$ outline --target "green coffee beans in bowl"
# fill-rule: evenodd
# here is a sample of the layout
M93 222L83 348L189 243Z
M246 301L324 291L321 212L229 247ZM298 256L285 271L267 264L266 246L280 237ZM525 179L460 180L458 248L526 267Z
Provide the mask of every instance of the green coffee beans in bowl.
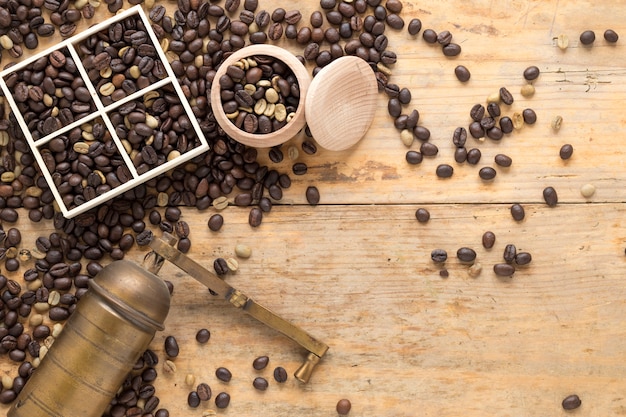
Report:
M214 79L211 90L211 105L217 121L227 135L245 145L257 147L271 147L285 142L297 134L305 125L304 101L310 82L306 69L295 56L285 49L271 45L260 44L249 46L237 51L227 58L219 68Z

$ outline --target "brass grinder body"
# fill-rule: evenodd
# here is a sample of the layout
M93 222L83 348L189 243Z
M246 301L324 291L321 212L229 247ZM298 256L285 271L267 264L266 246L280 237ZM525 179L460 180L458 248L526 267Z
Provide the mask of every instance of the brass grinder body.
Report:
M148 347L157 330L162 330L170 305L170 296L167 286L160 278L131 262L122 260L111 263L92 280L89 291L82 297L59 337L55 341L18 396L7 417L47 417L51 416L68 417L101 417L136 362Z

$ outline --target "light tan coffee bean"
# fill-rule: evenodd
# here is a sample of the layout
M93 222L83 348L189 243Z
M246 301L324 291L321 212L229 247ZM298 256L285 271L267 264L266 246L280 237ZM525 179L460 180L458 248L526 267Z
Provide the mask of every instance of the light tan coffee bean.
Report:
M110 82L104 84L100 87L99 91L102 96L110 96L115 90L115 86Z
M588 183L581 186L580 191L582 196L586 198L590 198L591 197L595 194L596 188L593 184Z
M164 192L160 192L157 196L157 206L162 207L163 207L167 206L169 202L169 198L168 194Z
M402 142L405 146L410 147L414 141L414 135L412 131L408 129L403 129L400 134L400 137Z
M494 103L499 103L501 98L500 90L489 95L486 100L487 104Z
M37 314L32 314L29 318L29 322L30 326L35 327L41 325L43 322L43 315L36 313Z
M298 148L294 145L290 145L292 146L289 146L287 153L290 160L296 160L299 156L299 152Z
M250 257L252 253L252 250L250 246L243 244L237 244L235 247L235 253L238 257L246 259Z
M568 36L564 34L560 34L556 39L557 46L561 49L563 50L567 49L567 48L569 44L569 40Z
M59 304L61 295L60 294L58 291L52 291L49 293L48 300L48 304L51 306L56 306Z
M228 198L225 196L221 196L213 200L212 205L218 210L222 210L228 207Z
M520 92L523 97L529 98L533 96L535 92L535 87L531 84L526 84L521 87Z
M175 373L177 369L175 364L173 361L169 360L165 360L163 364L163 369L165 373Z
M76 153L85 155L86 154L89 152L89 148L90 146L85 142L84 142L80 141L82 142L77 142L73 145L73 149Z
M230 271L232 272L236 272L238 269L238 267L239 265L237 260L233 258L228 258L226 261L227 266Z
M522 114L518 112L516 112L511 116L512 120L514 129L518 130L522 128L524 124L524 119Z
M185 382L187 386L192 387L196 386L195 385L196 377L192 374L187 374L185 378Z
M58 338L62 331L64 327L64 325L60 323L55 323L53 326L51 334L53 338Z
M478 277L482 271L482 265L479 263L473 263L468 269L468 275L472 277Z
M556 131L560 130L563 120L562 116L558 115L553 118L551 123L552 129Z

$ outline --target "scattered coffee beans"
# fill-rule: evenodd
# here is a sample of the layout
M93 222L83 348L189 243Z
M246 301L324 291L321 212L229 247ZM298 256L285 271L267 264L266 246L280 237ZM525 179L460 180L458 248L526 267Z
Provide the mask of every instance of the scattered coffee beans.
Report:
M165 338L164 344L164 348L166 353L169 358L175 358L178 356L179 352L179 347L177 341L175 337L170 335Z
M263 391L265 391L268 387L269 385L268 380L262 377L256 377L253 381L253 387L258 390Z
M274 369L273 375L276 382L283 383L287 381L288 377L287 371L282 367L279 366Z
M493 180L496 176L497 173L495 169L491 167L484 167L479 170L479 177L484 180L486 181Z
M527 265L532 261L532 257L530 253L526 252L518 252L515 257L515 261L516 265L521 266Z
M573 410L578 408L581 406L582 402L578 395L574 394L573 394L564 398L562 402L562 408L565 410Z
M416 211L415 216L419 223L427 223L430 219L430 214L428 210L424 208L418 208Z
M527 68L526 68L523 73L524 78L528 81L532 81L537 79L540 75L540 71L538 67L536 66L531 66Z
M591 30L586 30L581 33L579 39L582 45L584 45L588 46L593 44L595 40L595 33Z
M252 365L255 370L261 370L263 369L268 365L269 361L269 357L267 356L260 356L256 358L255 358Z
M216 377L221 381L224 382L228 382L232 379L232 374L227 368L223 367L218 367L215 372Z
M339 415L346 415L350 412L351 408L351 402L347 399L342 399L338 401L336 406L336 410Z
M461 262L470 263L468 262L473 262L476 258L476 252L472 249L468 247L462 247L457 250L457 257Z
M559 155L562 160L567 160L571 158L574 150L572 145L570 144L565 144L560 148Z
M493 268L494 272L497 276L505 277L512 276L515 272L515 268L513 265L506 263L497 263L499 264L495 264Z
M453 167L448 164L441 164L437 166L436 171L436 175L440 178L448 178L452 177L454 171Z
M464 82L468 82L471 77L470 71L466 67L462 65L458 65L455 69L454 71L456 76L459 81Z
M590 184L584 184L580 189L581 195L586 198L588 198L592 197L595 193L596 189L594 185Z
M320 194L318 189L314 186L308 186L305 193L307 202L311 205L314 206L318 204L320 200Z
M619 37L617 33L613 30L612 29L608 29L604 32L604 36L603 34L605 40L610 43L615 43L618 41Z
M200 329L196 334L196 341L199 343L203 344L208 342L210 338L210 331L207 329Z
M558 202L558 198L556 190L552 187L546 187L543 191L543 197L546 203L549 207L554 207L556 206Z
M431 252L431 258L433 262L438 263L442 263L446 261L447 259L447 253L445 250L441 249L436 249Z
M512 159L508 156L504 154L497 154L494 158L495 163L499 166L502 167L506 168L511 166L512 164Z
M224 392L220 392L215 398L215 406L221 409L227 408L230 402L230 396L228 393Z
M486 231L483 235L482 237L482 241L483 247L487 249L491 249L494 245L495 243L496 237L494 233L490 231Z
M510 213L514 220L519 221L523 220L525 217L525 211L522 205L521 205L517 203L513 204L510 208Z

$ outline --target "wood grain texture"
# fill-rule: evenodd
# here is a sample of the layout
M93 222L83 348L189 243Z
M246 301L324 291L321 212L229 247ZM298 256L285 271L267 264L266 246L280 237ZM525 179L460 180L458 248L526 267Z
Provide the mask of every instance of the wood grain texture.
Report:
M420 18L425 29L449 30L464 50L457 59L444 58L440 49L402 31L388 31L390 48L399 54L390 81L412 89L413 99L407 110L417 108L440 154L412 167L405 162L405 148L386 110L386 97L380 94L374 121L365 138L350 150L299 155L309 167L306 176L292 176L292 185L257 229L248 225L248 209L231 207L222 212L226 221L221 232L210 232L205 224L213 211L184 210L184 218L192 227L190 256L210 268L215 257L233 257L235 244L244 243L253 248L252 258L239 261L239 271L225 279L329 345L330 349L306 386L291 377L305 355L294 343L214 297L170 264L161 273L176 285L165 332L158 333L151 347L164 359L163 342L167 335L175 335L181 347L176 374L166 374L158 364L157 394L173 416L200 416L203 409L216 409L212 402L191 410L185 402L190 388L184 383L187 373L232 396L231 405L217 415L258 416L334 416L338 399L350 398L353 416L625 416L626 288L623 283L626 264L626 184L623 101L626 97L626 57L623 40L608 46L601 33L609 27L626 36L624 20L625 1L476 1L404 2L403 19ZM484 157L478 166L453 163L453 128L468 125L470 108L504 85L515 95L514 105L503 108L505 115L532 106L539 121L496 142L468 140L468 147L479 147ZM533 254L533 262L509 279L497 278L491 270L508 242ZM478 178L478 168L492 164L496 153L511 155L514 164L488 184ZM454 255L461 246L474 247L484 271L474 279ZM541 70L534 97L526 100L519 93L524 68L536 64ZM20 223L27 248L37 236L52 232L52 224L32 225L23 213ZM447 249L449 278L443 279L429 254L435 248ZM582 407L573 413L562 411L561 400L574 392L582 398ZM559 205L551 209L542 202L542 189L551 184L559 193ZM307 206L304 191L308 185L317 185L321 194L320 206ZM441 163L452 163L456 173L448 180L437 179L434 168ZM220 383L213 374L217 366L227 366L235 376L229 384ZM579 46L578 35L585 29L597 31L593 48ZM515 223L508 210L513 201L525 205L526 219ZM452 73L457 64L467 65L473 77L462 85ZM498 236L493 250L482 249L481 234L490 229ZM279 364L291 374L282 386L274 382L270 373ZM194 342L195 332L203 326L211 330L211 340L205 346ZM255 391L251 382L258 374L267 377L271 385L266 392ZM259 373L251 367L254 357L270 355L270 366ZM564 142L574 145L574 157L562 162L557 153ZM583 199L578 188L587 182L597 186L596 195ZM423 225L413 215L420 206L430 210L431 220ZM562 32L570 37L570 47L562 52L553 41ZM555 133L549 124L555 114L564 117L563 128ZM270 167L289 173L294 161L287 159ZM298 3L306 19L319 2ZM13 375L16 365L3 358L0 370ZM127 257L140 263L145 252L135 247ZM262 8L272 10L282 2L262 1ZM282 147L301 146L302 134ZM267 162L267 151L260 151L260 159Z

